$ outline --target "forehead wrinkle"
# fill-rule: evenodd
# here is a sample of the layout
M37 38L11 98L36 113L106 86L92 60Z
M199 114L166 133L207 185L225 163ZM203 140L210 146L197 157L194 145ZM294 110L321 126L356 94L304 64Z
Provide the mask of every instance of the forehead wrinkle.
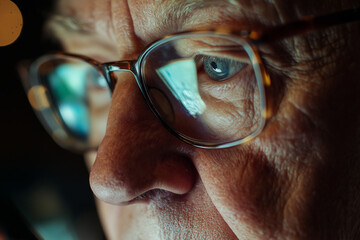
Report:
M48 25L55 28L60 27L64 28L71 32L77 32L90 33L94 32L95 26L94 15L93 11L88 11L94 9L94 3L90 1L83 7L82 12L79 12L77 8L79 7L75 1L72 5L70 1L65 0L57 1L55 12L51 16L48 21ZM85 18L81 15L84 11L91 14Z
M62 38L62 35L76 33L86 35L105 34L110 38L114 38L114 29L112 23L112 17L111 4L110 0L98 2L94 1L87 1L86 4L78 4L82 2L68 1L64 0L62 1L58 1L55 10L46 21L45 28L45 32L49 37ZM82 11L78 11L81 7Z
M235 7L239 9L239 4L237 0L221 0L223 1L215 0L186 0L180 1L176 0L166 1L166 4L161 5L161 9L163 14L161 20L159 21L162 25L174 27L176 29L181 29L182 25L186 22L188 18L192 15L198 10L204 9L212 7L220 7L224 9L224 10L228 10Z
M79 35L93 34L106 35L108 40L125 45L140 44L143 46L168 34L200 27L205 24L212 26L219 23L236 22L245 27L250 28L254 27L258 20L267 21L267 17L263 17L262 10L254 10L255 6L259 9L264 9L269 14L273 12L273 18L277 17L277 12L272 10L274 4L267 1L269 0L257 0L251 3L244 0L157 0L152 1L146 0L137 2L138 0L131 1L123 0L107 0L103 2L91 1L80 4L74 1L65 11L59 12L53 15L48 23L49 29L58 34L52 34L61 39L69 33L79 33ZM69 2L72 0L61 0L65 2ZM128 11L129 15L123 14ZM140 4L137 8L136 2ZM102 15L98 13L106 13ZM104 15L106 19L102 18Z
M183 0L181 1L177 0L163 1L161 0L156 2L158 12L153 15L156 19L156 24L158 28L165 28L181 29L181 25L185 22L188 17L198 10L213 7L220 7L226 10L235 7L239 7L240 5L238 0L224 0L220 1L216 0ZM77 15L75 9L70 8L65 12L55 11L47 21L46 30L49 32L57 32L58 30L63 31L86 34L91 34L97 32L99 28L99 24L96 19L97 15L96 11L90 11L91 16L84 18ZM113 1L110 0L105 4L102 1L102 5L109 5L109 20L114 22L113 16L113 11L111 6ZM95 9L94 2L89 1L87 7L90 8ZM60 9L62 4L58 4L56 9ZM114 29L114 25L110 24L111 28ZM120 19L116 22L121 22Z
M93 29L90 25L79 21L79 19L69 15L58 13L54 13L47 21L45 25L45 33L49 35L53 34L53 33L57 34L65 31L70 33L72 32L74 33L89 34L93 33Z
M225 18L225 15L232 15L227 13L237 11L240 7L239 0L224 0L220 1L216 0L152 0L154 1L146 0L142 0L142 7L134 7L133 3L128 5L132 16L137 19L133 19L134 27L134 32L137 36L140 39L147 43L154 41L166 35L186 30L189 30L188 24L193 25L192 19L196 25L197 21L203 23L204 17L197 17L197 19L192 18L192 15L196 17L198 13L203 12L199 15L203 16L210 20L214 17L214 21ZM219 11L216 10L216 16L211 15L212 9L218 8ZM135 4L136 1L128 0ZM207 10L209 10L207 15Z

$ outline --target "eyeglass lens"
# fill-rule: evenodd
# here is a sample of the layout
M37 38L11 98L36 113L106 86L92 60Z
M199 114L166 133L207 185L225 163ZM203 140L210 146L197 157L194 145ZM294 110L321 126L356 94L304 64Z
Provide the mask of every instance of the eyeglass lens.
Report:
M69 145L70 148L74 144L78 144L80 148L94 147L98 146L105 133L106 124L111 98L111 93L105 78L96 68L84 61L73 57L63 56L55 56L41 59L37 63L37 74L39 82L45 89L44 96L48 102L48 108L43 108L41 112L50 131L54 137L61 141L60 145Z
M223 36L205 35L189 35L171 39L155 47L147 54L142 66L143 79L147 94L158 115L166 124L178 134L194 142L206 145L214 145L226 143L245 138L254 133L262 123L261 87L262 81L257 80L252 60L243 42Z

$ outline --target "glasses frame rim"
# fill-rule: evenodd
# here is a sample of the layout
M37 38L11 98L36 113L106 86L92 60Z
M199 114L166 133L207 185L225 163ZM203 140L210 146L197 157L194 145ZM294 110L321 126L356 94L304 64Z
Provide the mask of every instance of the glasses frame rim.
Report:
M258 135L264 127L267 119L266 113L271 111L266 108L271 106L266 104L266 100L265 85L270 86L269 78L266 78L267 74L261 61L259 53L256 48L253 47L247 38L230 34L224 34L223 32L202 30L203 31L197 31L183 32L170 35L157 41L149 46L140 56L136 64L139 72L138 76L141 83L141 88L143 88L143 95L148 105L154 114L168 130L178 138L187 143L198 148L209 149L227 148L242 144L249 141ZM255 130L245 137L243 138L221 143L211 143L194 139L170 127L168 123L162 119L159 113L154 106L148 94L144 83L146 79L143 79L142 69L145 65L144 62L148 54L157 47L169 41L175 40L177 38L188 37L192 36L206 36L221 37L228 40L238 41L242 41L241 45L248 50L246 51L250 59L253 63L252 66L255 73L257 85L259 89L260 101L260 123L256 130Z
M86 151L92 150L96 150L99 146L91 146L88 144L83 143L77 138L70 135L65 129L66 141L71 141L68 143L63 143L65 142L63 138L58 136L56 133L57 128L67 128L63 118L61 117L59 112L48 102L52 101L46 96L46 104L50 105L46 107L42 106L43 100L39 100L41 102L40 107L37 108L30 104L34 111L37 117L40 121L45 129L56 143L62 147L76 153L80 153ZM74 60L83 62L94 68L98 73L98 74L102 76L106 82L108 81L104 75L104 72L99 67L100 65L94 60L88 57L79 55L78 57L73 56L58 52L60 53L52 53L44 55L35 60L27 69L28 73L28 77L26 78L22 77L23 86L24 88L30 103L31 94L29 94L34 87L44 87L44 84L36 77L32 77L33 74L38 75L36 70L34 73L34 68L38 68L38 65L48 61L52 58L59 60L66 57L70 57ZM48 109L50 109L52 117L51 118L51 122L49 122L49 116ZM35 96L35 99L41 99L45 96Z
M132 73L147 104L155 115L170 132L183 141L200 148L210 149L225 148L239 145L252 139L262 132L268 121L272 117L273 107L268 100L268 92L270 91L271 83L270 77L267 72L261 58L258 47L260 45L302 34L337 25L343 24L360 20L360 8L355 8L320 16L303 16L300 20L293 22L273 27L265 31L261 30L236 30L219 27L185 31L173 34L167 35L147 45L140 54L137 60L125 60L102 63L84 55L66 52L55 52L44 55L66 56L79 58L93 66L104 76L112 93L117 82L114 72L119 71L128 71ZM230 143L209 145L205 146L186 138L168 126L158 115L144 90L145 88L142 78L141 71L141 64L149 51L167 39L186 34L207 34L231 35L243 39L247 42L254 53L254 57L259 67L262 77L264 90L265 108L264 116L265 122L259 131L253 136L245 141L241 140L234 141Z

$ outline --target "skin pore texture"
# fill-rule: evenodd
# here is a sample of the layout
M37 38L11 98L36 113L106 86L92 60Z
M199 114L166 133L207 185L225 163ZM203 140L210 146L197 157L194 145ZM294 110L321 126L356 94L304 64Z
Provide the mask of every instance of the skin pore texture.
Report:
M274 103L274 114L261 134L250 143L227 149L217 150L207 150L196 148L182 142L168 132L154 116L146 104L132 75L127 73L122 73L113 94L105 137L97 152L89 152L85 156L91 169L90 183L97 200L100 217L108 239L359 239L360 189L359 132L360 82L359 57L359 23L352 23L345 26L338 26L262 46L259 50L272 80L271 97ZM55 37L59 38L66 51L85 55L102 62L137 58L146 45L168 34L191 29L219 26L250 29L265 29L295 20L307 15L319 15L355 7L356 1L324 1L294 0L221 1L109 0L59 0L56 13L48 25Z

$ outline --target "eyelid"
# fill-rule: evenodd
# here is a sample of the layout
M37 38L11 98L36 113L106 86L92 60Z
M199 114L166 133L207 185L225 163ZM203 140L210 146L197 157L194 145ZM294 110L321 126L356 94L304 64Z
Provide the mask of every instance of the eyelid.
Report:
M200 55L217 56L217 57L233 59L233 60L240 61L244 62L248 64L251 64L250 58L244 49L240 46L235 46L236 42L231 40L225 39L221 39L221 45L215 43L220 41L214 41L210 36L208 41L195 39L189 39L185 42L180 42L183 44L178 44L174 46L177 51L179 55L189 57Z
M230 48L219 48L218 50L216 49L217 50L211 49L213 50L198 51L201 53L198 55L206 56L210 56L214 57L225 58L236 61L240 61L247 64L251 64L251 61L247 53L243 50L239 52L234 51ZM235 49L239 49L238 47Z

